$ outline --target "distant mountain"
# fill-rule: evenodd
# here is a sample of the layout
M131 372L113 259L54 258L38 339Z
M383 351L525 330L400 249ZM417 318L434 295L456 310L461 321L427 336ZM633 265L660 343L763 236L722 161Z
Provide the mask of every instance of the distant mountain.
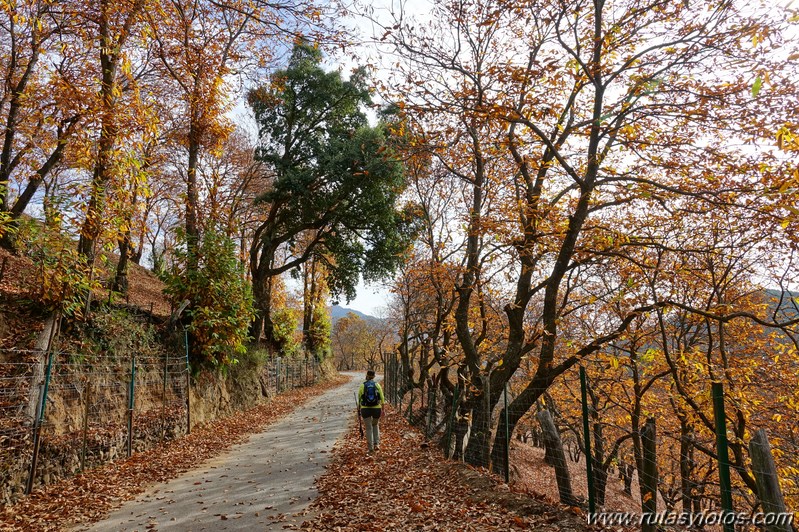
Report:
M353 313L362 319L366 321L380 321L380 319L376 317L369 315L354 309L350 309L339 305L331 305L331 320L334 325L340 318L346 316L349 312Z

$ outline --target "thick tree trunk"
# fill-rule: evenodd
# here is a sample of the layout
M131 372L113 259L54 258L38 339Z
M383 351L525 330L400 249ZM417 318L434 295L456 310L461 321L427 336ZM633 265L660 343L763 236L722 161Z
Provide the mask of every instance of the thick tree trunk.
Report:
M185 213L186 218L185 223L185 227L188 261L188 266L189 270L194 271L199 267L198 252L199 246L200 232L198 218L199 195L197 181L197 171L200 147L199 138L199 134L194 123L190 127L188 153L186 206Z
M466 450L464 452L464 461L472 465L487 467L490 444L491 430L489 417L484 404L479 404L471 410L472 414L471 432Z
M593 428L593 437L594 441L593 458L593 472L596 503L599 507L604 506L608 476L609 460L606 464L604 453L605 452L602 425L596 419ZM596 414L596 404L592 409Z
M542 410L536 414L542 429L544 442L546 447L551 450L551 456L553 457L560 502L571 507L578 504L572 490L570 474L560 435L552 417L548 410Z
M139 1L131 7L125 23L116 38L111 34L113 24L109 18L112 7L108 0L103 0L100 4L99 33L100 33L101 99L102 111L97 156L90 188L90 196L77 250L91 263L94 259L95 247L104 223L106 190L112 178L113 154L119 130L116 114L116 108L118 87L116 77L121 50L129 34L130 25L137 16L143 4Z
M126 294L128 290L128 268L130 241L129 238L130 233L126 232L122 238L119 245L119 259L111 289L113 291Z

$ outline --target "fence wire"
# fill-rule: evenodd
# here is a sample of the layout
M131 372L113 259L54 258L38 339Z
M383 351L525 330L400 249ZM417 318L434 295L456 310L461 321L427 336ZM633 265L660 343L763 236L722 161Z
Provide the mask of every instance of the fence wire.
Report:
M12 350L0 350L0 504L9 504L32 489L153 447L186 434L191 424L189 387L191 379L186 357L167 352L142 356L83 355L79 353ZM265 394L277 394L293 388L313 385L321 375L318 362L313 359L277 359L263 362L258 369Z
M661 468L656 477L642 486L636 460L632 455L632 440L624 439L626 447L609 458L613 445L606 442L598 452L596 436L619 437L618 426L602 420L592 405L581 414L580 388L577 382L571 413L567 414L543 399L536 409L521 415L512 435L496 434L507 426L506 412L513 415L505 406L513 402L514 394L508 387L500 391L499 400L492 408L488 400L491 390L486 390L477 398L465 399L469 392L458 387L451 372L448 382L438 382L435 377L441 374L438 367L430 368L430 378L418 381L419 367L405 368L397 355L385 357L383 385L387 401L439 448L444 456L486 468L508 479L512 470L518 477L526 469L516 467L508 448L541 449L545 464L553 467L558 493L562 501L565 493L571 494L570 504L589 508L589 493L602 495L595 507L596 511L608 509L605 489L613 483L626 502L624 508L613 508L640 515L641 501L653 496L657 503L657 511L669 513L720 514L726 511L722 506L717 461L695 450L691 456L692 482L687 488L689 500L683 497L680 481L681 468L680 444L686 436L672 427L651 425L656 435L653 448L648 452L644 448L640 466L643 470ZM751 471L781 488L785 501L796 499L799 482L799 432L790 430L787 437L773 438L770 451L777 459L779 468L762 469L753 463ZM762 511L764 503L735 477L732 488L733 511L746 513ZM582 416L589 416L592 473L589 478L586 466L586 442ZM715 436L707 433L702 440L690 440L706 449L717 449ZM556 471L557 456L553 456L554 446L561 446L561 459L566 479ZM736 524L736 530L756 530L754 525ZM544 417L549 417L552 430L547 434ZM524 452L518 456L522 459L541 455ZM721 530L721 525L705 527L710 531ZM417 376L412 386L408 375ZM685 510L686 500L694 505ZM552 432L559 441L552 443ZM640 438L645 431L642 420Z

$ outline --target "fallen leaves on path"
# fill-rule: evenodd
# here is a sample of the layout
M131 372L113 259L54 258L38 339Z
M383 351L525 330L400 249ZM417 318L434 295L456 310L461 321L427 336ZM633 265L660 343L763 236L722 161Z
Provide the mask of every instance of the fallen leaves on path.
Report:
M381 432L380 451L367 455L365 441L359 438L356 426L336 446L327 473L318 480L319 498L311 505L310 512L314 517L304 522L301 529L312 531L371 531L394 530L477 531L511 530L566 531L580 532L599 529L587 525L579 511L542 501L514 492L494 477L465 465L443 459L441 450L427 442L423 435L408 425L405 420L388 406L380 422Z
M291 390L274 397L271 401L249 410L192 429L191 434L141 453L137 453L127 460L114 462L35 491L17 504L0 508L0 529L7 531L39 531L62 530L72 524L93 522L101 519L125 501L132 499L149 485L175 478L185 472L216 456L294 410L297 406L318 395L325 390L342 385L350 379L345 376L339 376L310 387Z

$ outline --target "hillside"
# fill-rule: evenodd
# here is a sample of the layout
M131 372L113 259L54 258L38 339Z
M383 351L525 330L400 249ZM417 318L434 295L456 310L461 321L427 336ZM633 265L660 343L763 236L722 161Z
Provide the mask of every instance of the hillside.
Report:
M351 312L360 318L366 321L380 321L380 318L375 317L364 313L355 309L352 309L335 304L330 307L331 317L332 322L334 323Z
M0 247L0 349L13 347L22 348L32 348L31 331L41 330L42 316L31 302L41 288L41 276L38 266L28 257L15 255ZM133 263L129 264L129 292L124 296L116 295L113 301L118 305L126 306L150 314L155 320L164 320L169 317L171 310L169 299L163 294L164 285L152 271ZM102 286L107 286L113 268L116 264L117 257L113 255L109 257L107 267L98 268L97 276ZM106 288L93 291L92 296L93 301L108 301L109 292Z

